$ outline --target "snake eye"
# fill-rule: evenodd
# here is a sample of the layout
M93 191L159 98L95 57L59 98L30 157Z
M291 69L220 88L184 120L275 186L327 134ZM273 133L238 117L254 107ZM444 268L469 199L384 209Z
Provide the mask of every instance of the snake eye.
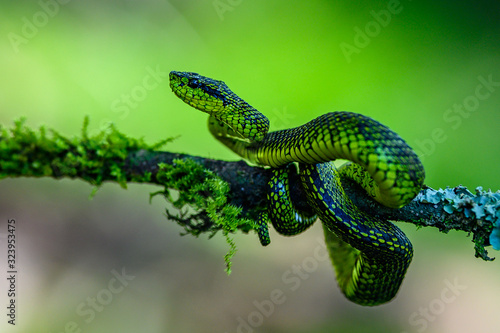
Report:
M191 88L198 88L200 84L198 80L196 79L191 79L190 81L189 79L188 86Z

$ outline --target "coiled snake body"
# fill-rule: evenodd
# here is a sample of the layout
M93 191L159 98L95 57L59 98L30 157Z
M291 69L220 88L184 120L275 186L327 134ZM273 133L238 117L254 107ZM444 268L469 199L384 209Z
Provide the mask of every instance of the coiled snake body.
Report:
M269 244L268 219L278 232L285 235L295 235L307 229L318 217L322 221L327 247L337 274L337 280L342 291L350 301L363 305L375 305L387 302L395 296L411 261L413 251L411 243L400 229L388 221L378 220L358 209L346 195L340 182L340 177L350 177L361 185L375 200L388 207L397 208L406 205L417 195L423 185L424 171L422 164L412 149L393 131L371 118L351 112L333 112L325 114L299 127L268 133L269 123L267 118L235 94L222 82L188 72L170 72L170 85L174 93L185 102L195 108L209 114L209 129L215 137L239 155L254 163L271 167L274 174L269 182L268 212L262 214L258 222L259 239L263 245ZM288 180L291 174L298 172L295 162L311 211L298 211L290 198ZM334 159L344 159L352 161L337 169L333 163Z

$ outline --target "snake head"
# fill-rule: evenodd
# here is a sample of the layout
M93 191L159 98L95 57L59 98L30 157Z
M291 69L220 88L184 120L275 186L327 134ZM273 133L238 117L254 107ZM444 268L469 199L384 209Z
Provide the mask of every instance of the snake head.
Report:
M189 105L201 111L211 114L224 107L227 103L225 96L232 94L232 93L224 82L205 77L196 73L188 72L181 72L173 71L169 73L170 81L170 86L173 92L182 100Z
M216 80L191 72L182 72L172 71L170 74L170 86L173 92L182 100L189 105L208 114L226 125L236 134L235 137L251 142L254 141L262 141L269 129L269 120L258 111L236 95L228 87L223 81Z

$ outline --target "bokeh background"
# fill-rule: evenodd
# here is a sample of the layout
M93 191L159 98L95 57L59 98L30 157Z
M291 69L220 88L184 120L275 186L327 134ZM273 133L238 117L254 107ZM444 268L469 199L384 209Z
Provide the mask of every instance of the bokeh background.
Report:
M237 93L268 116L273 130L298 126L328 111L346 110L367 114L392 128L420 153L427 172L426 184L435 188L459 185L500 189L498 166L500 162L500 5L498 1L319 1L209 0L81 1L44 0L0 3L0 125L9 126L23 115L30 126L45 125L67 135L78 135L85 115L89 115L94 132L112 122L125 134L152 142L171 136L181 136L165 150L236 161L236 157L212 138L206 129L206 116L183 104L169 90L167 73L172 70L192 71L225 81ZM436 229L416 229L413 225L399 224L414 243L415 257L397 299L386 305L368 308L349 303L339 292L331 265L324 255L320 224L297 237L287 238L272 233L272 245L262 249L254 234L234 236L239 248L230 277L225 274L223 260L227 248L222 237L180 237L181 228L164 217L165 202L157 197L149 204L149 193L158 190L153 186L131 184L126 191L115 184L105 184L90 201L91 186L78 180L29 179L5 179L0 181L0 313L0 332L312 332L490 332L498 325L499 263L474 258L473 244L464 232L439 233ZM6 325L7 292L5 238L8 218L17 220L19 280L17 326ZM129 276L121 285L114 279L118 271Z

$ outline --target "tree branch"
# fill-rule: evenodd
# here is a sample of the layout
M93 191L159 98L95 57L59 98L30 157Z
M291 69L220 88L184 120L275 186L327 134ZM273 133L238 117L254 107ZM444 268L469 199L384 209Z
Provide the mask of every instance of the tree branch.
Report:
M253 222L266 207L267 184L270 176L270 169L250 166L244 162L229 162L156 150L171 140L171 138L150 146L141 140L127 137L112 127L90 138L87 133L88 120L86 118L80 138L69 139L52 130L49 136L43 126L37 133L25 126L23 120L17 121L11 131L1 128L0 137L0 178L11 177L29 177L78 178L98 187L105 181L117 182L124 188L128 182L147 183L161 185L163 189L151 195L161 194L177 208L174 213L167 209L167 216L182 225L186 232L197 236L203 232L212 235L221 229L231 247L229 258L234 251L234 244L228 235L238 230L248 232L256 226ZM342 184L348 195L359 208L380 219L409 222L420 227L435 227L445 233L451 230L461 230L472 234L477 257L491 261L484 247L493 244L495 248L499 247L500 192L483 191L478 188L475 195L462 186L438 191L425 186L416 198L408 205L400 209L393 209L380 205L369 197L359 185L348 179L343 179ZM302 187L297 177L291 179L290 184L296 207L308 210Z

